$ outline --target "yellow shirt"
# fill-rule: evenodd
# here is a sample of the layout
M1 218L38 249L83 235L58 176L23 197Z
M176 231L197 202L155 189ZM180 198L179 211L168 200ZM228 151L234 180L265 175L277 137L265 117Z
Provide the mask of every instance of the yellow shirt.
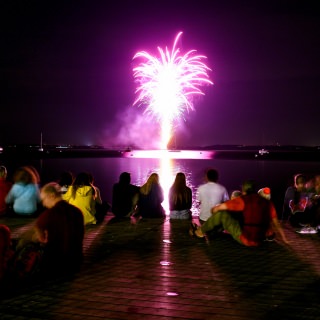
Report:
M93 189L91 186L87 186L79 187L76 192L75 197L72 197L72 194L73 186L70 186L65 194L62 195L62 198L69 203L77 207L82 211L84 219L84 224L96 224L95 212L95 197Z

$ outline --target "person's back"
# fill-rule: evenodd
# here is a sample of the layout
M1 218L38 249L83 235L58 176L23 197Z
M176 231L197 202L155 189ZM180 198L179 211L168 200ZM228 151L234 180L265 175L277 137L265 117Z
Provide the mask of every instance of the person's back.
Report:
M211 208L216 205L221 203L229 199L229 195L225 187L218 183L218 174L217 170L213 169L209 169L206 174L207 183L199 186L197 194L197 199L200 204L200 210L199 219L202 221L206 221L211 215Z
M83 215L85 224L94 224L96 223L95 214L95 203L93 191L93 188L89 186L82 186L78 188L77 189L73 198L72 193L74 186L71 186L67 192L63 197L68 203L73 205L80 209Z
M90 183L90 179L87 173L82 172L78 174L72 186L69 187L68 191L64 194L62 196L64 200L80 209L83 215L85 225L90 224L96 224L96 220L95 216L96 212L95 205L95 191L94 187Z
M164 217L164 210L161 204L163 200L163 192L160 186L156 185L154 185L148 194L144 194L140 193L139 198L138 206L139 208L139 214L143 217Z
M156 218L161 218L165 217L165 212L162 206L162 201L163 203L164 197L163 190L159 183L159 177L157 173L152 173L149 177L147 181L140 189L138 204L138 209L139 215L143 217Z
M36 224L38 227L45 226L48 233L48 241L46 244L46 249L43 263L54 270L62 268L74 270L78 266L79 266L82 260L82 248L84 232L84 221L80 209L62 200L53 207L42 213L38 218Z
M265 238L268 230L269 230L271 222L270 210L271 202L257 194L249 194L241 196L244 202L243 219L242 235L240 236L246 241L250 243L261 243Z
M0 166L0 216L4 215L6 213L7 205L5 200L7 195L9 192L12 186L12 183L8 181L7 180L7 171L5 167L4 166Z
M112 212L116 217L121 218L126 216L133 211L135 203L134 202L135 196L137 196L139 192L139 187L131 184L131 180L130 173L126 172L122 172L119 177L119 181L113 185L112 196Z
M65 172L62 172L58 181L59 186L60 184L61 189L61 193L64 194L68 191L69 187L72 185L74 178L72 172L68 171L63 171Z
M31 216L37 212L38 206L40 201L39 192L39 188L37 184L36 177L34 177L32 172L27 167L23 167L18 169L15 173L14 178L14 183L12 187L7 195L5 200L8 205L12 205L14 212L19 215Z
M42 268L45 268L46 273L77 271L82 261L83 251L84 225L84 221L82 213L79 209L63 200L59 195L55 193L58 189L57 184L51 183L44 186L41 191L41 196L43 200L44 204L47 208L36 220L35 226L40 238L45 244L45 251L42 263Z
M192 190L186 184L186 178L184 173L178 172L176 175L175 180L169 190L169 201L170 219L191 219L192 215L190 210L192 206Z
M176 211L187 210L191 209L192 203L192 190L188 187L186 185L185 190L185 197L180 199L176 197L175 191L171 188L169 191L169 209L172 211Z

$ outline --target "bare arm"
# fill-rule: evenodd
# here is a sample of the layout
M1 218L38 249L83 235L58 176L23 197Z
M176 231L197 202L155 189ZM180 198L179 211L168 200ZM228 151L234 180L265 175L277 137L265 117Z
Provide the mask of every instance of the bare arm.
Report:
M228 209L226 204L224 203L217 205L211 208L211 213L214 214L219 211L226 210Z
M284 232L281 226L280 225L279 220L277 218L273 218L272 221L272 225L274 229L275 232L279 233L284 243L289 244L289 241L288 241Z
M244 209L244 202L242 198L240 197L238 197L231 200L229 200L220 204L216 206L211 209L211 213L214 214L219 211L226 210L239 211L243 211Z

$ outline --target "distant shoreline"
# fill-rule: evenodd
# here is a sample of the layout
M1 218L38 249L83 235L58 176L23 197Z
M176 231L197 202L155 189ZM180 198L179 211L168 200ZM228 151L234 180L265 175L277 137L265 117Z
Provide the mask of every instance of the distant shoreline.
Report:
M203 148L183 149L157 150L147 150L126 148L112 149L108 149L100 147L72 146L68 147L50 146L45 146L42 148L32 146L24 147L8 147L0 150L0 159L9 159L13 157L22 157L28 159L77 158L138 158L144 158L143 152L148 153L148 158L152 158L152 151L155 155L154 158L159 158L158 151L167 152L171 158L181 159L181 154L189 153L189 156L183 157L186 159L201 159L198 155L202 153L212 154L212 157L203 157L202 159L221 159L244 160L288 161L309 161L316 162L320 161L320 149L317 147L308 147L290 146L286 147L264 146L216 146Z

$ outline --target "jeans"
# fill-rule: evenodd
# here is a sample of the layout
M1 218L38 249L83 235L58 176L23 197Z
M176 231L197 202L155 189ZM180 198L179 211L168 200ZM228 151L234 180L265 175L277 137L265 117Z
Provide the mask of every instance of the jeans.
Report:
M182 210L178 211L176 210L170 211L170 219L182 219L186 220L191 219L191 212L188 208L187 210Z

